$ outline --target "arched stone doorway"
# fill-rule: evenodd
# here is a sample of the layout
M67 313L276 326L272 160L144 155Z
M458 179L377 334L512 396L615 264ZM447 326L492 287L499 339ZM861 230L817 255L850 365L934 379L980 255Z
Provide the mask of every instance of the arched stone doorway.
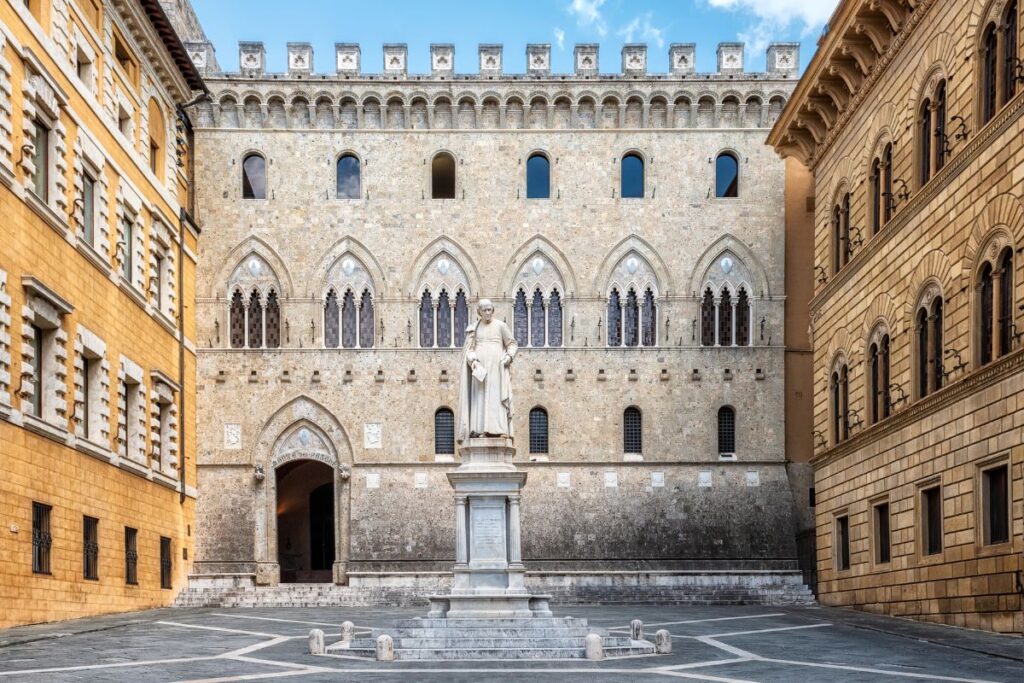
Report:
M273 585L283 581L332 581L338 584L346 583L349 548L350 493L348 481L352 456L347 435L335 418L321 405L306 397L299 397L278 410L268 421L254 444L253 461L264 474L256 490L255 525L256 584Z
M295 460L275 469L278 561L281 583L306 582L332 582L332 572L336 554L334 480L332 468L320 462L311 460Z

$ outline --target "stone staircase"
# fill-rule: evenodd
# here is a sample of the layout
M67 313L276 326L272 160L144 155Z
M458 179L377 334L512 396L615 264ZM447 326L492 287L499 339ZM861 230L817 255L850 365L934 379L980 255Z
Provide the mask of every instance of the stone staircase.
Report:
M709 574L675 575L673 585L662 582L627 582L601 583L582 581L559 585L550 582L536 583L527 578L528 589L552 595L552 603L560 605L591 604L730 605L814 605L814 596L802 582L798 572L774 572L761 574ZM328 583L297 583L262 586L240 581L229 586L195 582L179 594L174 603L176 607L236 607L245 608L268 607L367 607L374 606L421 607L427 605L427 596L438 592L438 586L340 586Z
M372 659L376 657L377 636L386 635L392 636L395 660L465 660L582 659L586 657L585 639L588 634L601 635L604 657L615 657L655 653L654 645L647 640L632 640L627 636L612 636L602 629L589 627L585 619L568 617L535 618L510 619L446 619L418 618L397 620L391 629L373 631L370 637L355 638L348 643L337 643L326 648L328 653L356 656Z

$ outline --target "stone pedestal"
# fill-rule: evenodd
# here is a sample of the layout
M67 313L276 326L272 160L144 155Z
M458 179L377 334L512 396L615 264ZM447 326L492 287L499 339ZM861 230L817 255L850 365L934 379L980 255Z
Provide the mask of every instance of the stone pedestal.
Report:
M512 461L516 451L511 438L471 438L460 448L461 466L447 475L454 490L455 508L456 552L453 587L450 595L431 597L430 618L501 618L550 617L549 596L533 596L527 592L524 582L525 570L521 555L520 492L526 481L526 473L518 471Z

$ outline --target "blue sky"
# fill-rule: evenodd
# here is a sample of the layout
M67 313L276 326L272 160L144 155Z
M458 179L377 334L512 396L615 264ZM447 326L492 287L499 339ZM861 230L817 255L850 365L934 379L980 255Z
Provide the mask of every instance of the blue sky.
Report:
M216 47L218 60L225 71L237 70L237 43L241 40L262 40L267 48L269 71L284 71L286 42L312 42L317 72L333 72L334 42L360 42L364 72L380 72L382 60L381 45L386 42L408 43L410 73L429 72L429 43L455 43L457 73L476 73L478 43L504 43L505 72L524 73L526 43L551 43L554 72L571 73L574 43L599 42L602 72L618 72L623 42L648 43L650 72L667 72L669 43L697 43L699 71L714 71L716 44L738 40L747 43L747 70L762 70L767 42L800 40L803 67L810 61L817 39L838 0L518 0L514 2L451 0L392 0L386 3L357 0L192 0L201 22Z

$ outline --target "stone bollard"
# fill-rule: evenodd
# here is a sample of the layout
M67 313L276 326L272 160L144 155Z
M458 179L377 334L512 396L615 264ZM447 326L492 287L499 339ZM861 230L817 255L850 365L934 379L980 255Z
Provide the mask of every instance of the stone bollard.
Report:
M350 644L354 636L354 624L350 621L344 621L341 626L341 644L346 645Z
M319 629L312 629L309 634L308 642L310 655L320 655L325 653L325 647L324 632Z
M643 623L640 619L635 619L630 622L631 640L643 640L644 635L643 632Z
M585 655L587 660L604 660L604 655L602 637L598 634L594 633L590 633L585 638Z
M376 641L376 660L381 661L394 661L395 656L392 637L388 635L384 634L379 636Z
M666 629L660 629L655 634L655 650L657 654L671 654L672 650L672 636Z

